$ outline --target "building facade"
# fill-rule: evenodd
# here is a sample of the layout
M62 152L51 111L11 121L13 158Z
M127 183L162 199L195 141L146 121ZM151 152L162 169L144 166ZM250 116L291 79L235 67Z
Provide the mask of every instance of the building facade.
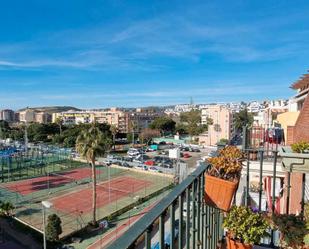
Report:
M230 140L233 132L233 113L227 106L221 105L210 105L207 107L203 108L201 112L201 116L202 124L207 124L207 119L212 118L213 124L208 126L208 131L199 137L199 141L201 145L211 146L215 145L222 139L226 139Z
M144 128L148 128L149 124L153 122L154 119L164 114L161 112L144 109L137 109L133 111L125 111L120 109L114 108L110 108L109 110L99 111L93 111L89 110L85 111L70 111L58 113L54 113L52 118L52 122L56 122L57 119L60 118L64 125L68 125L84 123L91 123L95 122L100 123L105 123L116 126L119 133L127 133L131 132L134 127L134 132L138 132Z
M15 120L15 112L13 110L7 109L3 109L5 110L0 110L0 120L3 120L7 122L14 122Z

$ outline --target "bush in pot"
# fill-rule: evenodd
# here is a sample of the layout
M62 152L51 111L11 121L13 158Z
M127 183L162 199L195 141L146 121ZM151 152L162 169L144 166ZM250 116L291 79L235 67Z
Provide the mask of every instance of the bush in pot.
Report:
M228 231L227 238L226 236L228 249L239 248L237 249L246 248L252 248L252 244L258 244L263 237L268 236L267 229L269 228L269 224L266 218L261 214L252 210L248 207L240 206L233 206L228 213L224 220L223 225Z
M300 141L302 142L295 143L291 145L291 148L294 153L309 153L309 143L304 141Z
M296 143L295 143L290 146L282 146L280 149L279 154L282 158L282 162L283 170L290 172L309 173L309 142L301 141Z
M242 162L244 158L243 154L237 147L233 146L228 146L221 150L218 157L207 159L211 165L205 174L205 200L207 204L223 210L228 211L231 205L231 202L236 192L242 168Z
M304 248L304 239L305 235L309 232L306 226L306 222L303 218L303 217L292 214L280 214L278 215L273 215L271 218L273 228L274 228L280 231L280 246L283 248Z

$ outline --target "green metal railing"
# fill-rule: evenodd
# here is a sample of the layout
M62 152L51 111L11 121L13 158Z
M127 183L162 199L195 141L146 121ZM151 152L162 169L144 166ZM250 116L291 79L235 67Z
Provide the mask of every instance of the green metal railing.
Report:
M143 246L148 249L153 248L168 248L172 249L179 248L190 248L194 249L199 248L207 248L214 249L223 236L222 223L223 217L220 210L207 206L204 202L204 190L205 180L203 176L207 168L207 165L201 165L179 185L178 185L164 198L153 208L138 221L127 231L108 246L108 249L128 249L135 248L139 246Z

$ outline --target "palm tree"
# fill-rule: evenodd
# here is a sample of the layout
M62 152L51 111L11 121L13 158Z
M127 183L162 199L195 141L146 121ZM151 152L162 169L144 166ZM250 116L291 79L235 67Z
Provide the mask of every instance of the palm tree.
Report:
M249 113L247 109L243 109L238 113L235 114L234 119L234 126L236 130L236 131L241 132L244 126L250 127L253 123L254 118L252 113Z
M115 139L117 132L118 134L118 129L115 125L111 125L110 128L111 134L112 132L113 140L113 145L115 151Z
M136 122L132 120L130 123L132 134L132 147L134 147L135 141L135 131L136 131L138 127Z
M63 119L61 117L57 117L55 121L56 124L60 126L59 127L60 134L61 136L62 130Z
M94 124L88 129L83 130L77 138L76 143L76 149L79 154L89 162L91 163L92 169L93 201L92 205L93 211L93 219L92 221L93 225L96 225L96 199L97 195L96 190L96 174L95 161L98 156L104 156L107 151L109 150L111 142L109 137L105 134L101 132L99 128Z

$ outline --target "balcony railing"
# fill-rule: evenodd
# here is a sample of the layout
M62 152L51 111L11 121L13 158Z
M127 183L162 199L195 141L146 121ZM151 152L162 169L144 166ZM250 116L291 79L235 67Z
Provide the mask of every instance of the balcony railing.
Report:
M138 221L123 235L111 244L107 249L113 249L148 248L168 248L172 249L179 248L209 248L214 249L223 236L222 225L222 213L217 209L205 205L204 201L204 173L207 169L207 165L201 165L179 185L178 185L149 212Z
M108 249L147 248L155 249L170 248L187 248L207 248L214 249L223 237L222 225L223 215L221 211L212 207L208 206L204 203L204 189L205 183L204 173L209 165L204 164L200 166L180 184L177 186L149 212L131 227L128 231L109 246ZM238 191L233 203L239 205L254 206L260 211L266 211L270 213L289 213L291 180L291 172L285 172L281 170L281 159L278 155L278 151L270 151L262 148L258 149L243 149L246 156ZM269 231L271 236L262 240L261 244L273 247L278 245L279 239L278 231ZM304 214L304 205L306 198L305 180L303 178L301 190L300 214ZM284 198L284 208L281 206L278 211L277 202L279 198ZM255 187L250 185L253 175L255 178ZM252 152L256 155L255 162L251 159ZM281 186L277 186L279 181Z

